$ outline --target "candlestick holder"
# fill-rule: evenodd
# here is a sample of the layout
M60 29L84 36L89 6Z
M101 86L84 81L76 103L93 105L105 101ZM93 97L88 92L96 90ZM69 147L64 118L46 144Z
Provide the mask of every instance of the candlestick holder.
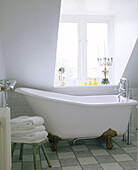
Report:
M110 84L109 79L108 81L107 75L109 72L106 67L108 66L112 66L113 60L112 56L111 58L105 58L107 57L103 58L99 58L97 59L98 61L99 66L104 66L104 70L101 72L104 74L104 78L102 79L101 84Z

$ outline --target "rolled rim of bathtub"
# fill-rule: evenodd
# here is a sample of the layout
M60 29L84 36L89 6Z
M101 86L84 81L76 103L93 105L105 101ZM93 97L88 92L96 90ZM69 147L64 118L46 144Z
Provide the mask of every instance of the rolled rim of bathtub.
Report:
M14 91L18 93L32 97L43 99L46 99L50 101L60 102L73 104L77 105L92 106L96 106L119 105L138 105L138 101L131 99L130 98L127 102L126 99L127 98L122 97L122 100L119 102L118 103L117 96L119 95L106 95L82 96L78 96L65 94L59 93L48 91L41 90L29 88L19 87L21 88L16 88ZM107 97L109 99L114 98L115 101L106 101ZM99 98L103 98L104 101L100 102L98 102L98 97ZM93 103L91 100L91 98L95 98L96 101L97 99L97 102L94 101ZM85 101L86 98L90 100L89 101Z

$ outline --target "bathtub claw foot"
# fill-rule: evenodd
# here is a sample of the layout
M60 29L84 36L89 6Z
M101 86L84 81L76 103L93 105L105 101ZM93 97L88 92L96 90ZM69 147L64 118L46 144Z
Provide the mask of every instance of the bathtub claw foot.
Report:
M57 136L50 133L48 133L48 138L50 142L51 144L52 142L51 149L52 151L56 151L57 149L57 147L58 141L63 140L61 138Z
M109 129L102 134L102 136L106 141L106 145L109 150L111 150L113 147L113 145L111 141L112 137L113 137L117 136L117 132L116 131L111 129L110 127Z

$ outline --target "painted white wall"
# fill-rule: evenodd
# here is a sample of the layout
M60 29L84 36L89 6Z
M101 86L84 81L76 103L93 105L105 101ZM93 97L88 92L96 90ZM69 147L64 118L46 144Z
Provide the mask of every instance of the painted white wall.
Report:
M122 12L115 16L114 19L114 59L114 83L117 83L122 76L125 68L130 57L137 39L138 35L138 13L137 0L133 0L131 4L130 4L128 8L122 9ZM130 67L133 69L133 66Z
M53 85L55 64L56 50L57 35L59 19L60 5L60 0L40 0L42 1L34 0L25 0L21 1L17 0L1 0L0 3L1 8L0 15L1 15L0 26L2 35L3 43L4 56L7 75L7 79L13 79L17 80L17 84L20 86L25 86L44 89L50 89Z
M0 80L3 79L7 78L6 77L5 67L4 62L3 56L3 52L1 40L1 35L0 38ZM1 107L3 103L1 102L3 102L2 98L3 100L3 94L4 93L0 92L0 107Z
M116 15L126 8L128 8L135 0L62 0L61 7L61 15L103 15L112 16Z
M2 45L1 34L0 36L0 80L3 79L7 78L6 77L5 67L3 55L3 50Z
M137 78L138 72L138 39L137 41L134 48L130 58L123 74L123 77L126 77L129 81L129 86L132 88L138 88L138 76Z

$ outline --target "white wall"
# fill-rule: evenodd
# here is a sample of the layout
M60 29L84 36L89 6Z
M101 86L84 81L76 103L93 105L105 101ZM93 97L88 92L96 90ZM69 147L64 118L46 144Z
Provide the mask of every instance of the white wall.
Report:
M44 89L49 89L53 86L55 64L56 50L57 35L59 19L60 5L60 0L40 0L42 1L34 0L21 0L23 1L15 0L0 0L0 6L1 10L0 11L1 18L0 23L1 33L2 33L4 56L7 75L7 79L13 79L17 80L17 84L21 86L25 86Z
M122 12L115 16L114 19L114 47L115 45L114 52L114 83L117 83L122 76L125 68L130 57L137 39L138 35L138 15L137 0L133 0L133 3L130 4L128 8L122 9ZM133 69L133 66L132 67Z
M3 52L2 45L1 41L2 43L1 36L0 34L0 80L3 79L7 78L6 77L5 67L4 63Z
M1 39L1 35L0 37L0 80L3 79L7 78L6 77L5 67L3 57L3 53ZM0 92L0 108L2 105L2 96L3 96L2 92Z
M100 15L113 16L121 12L122 12L122 8L123 10L128 7L135 1L138 1L136 0L62 0L61 10L61 14L64 15Z
M138 88L138 76L137 78L138 72L138 39L136 43L133 51L127 65L123 74L123 77L126 77L129 81L129 86L132 88Z

